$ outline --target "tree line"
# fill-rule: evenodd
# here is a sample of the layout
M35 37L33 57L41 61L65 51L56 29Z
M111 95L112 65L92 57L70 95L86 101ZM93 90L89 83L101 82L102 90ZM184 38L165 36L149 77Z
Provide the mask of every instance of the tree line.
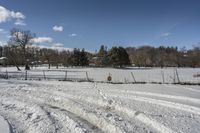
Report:
M143 46L138 48L132 47L125 48L128 53L131 61L135 66L142 67L142 66L147 67L200 67L200 47L195 47L192 49L187 50L185 47L184 47L179 50L178 49L177 47L166 47L162 46L155 48L157 47L147 46Z
M179 51L177 47L166 47L162 46L158 47L146 46L142 46L137 48L135 47L129 47L125 48L121 47L113 47L109 49L103 45L100 48L98 52L94 53L88 52L83 49L78 49L76 48L72 51L68 51L64 50L60 51L56 49L46 48L42 48L31 45L34 42L30 41L36 36L32 33L30 31L26 31L18 29L12 29L10 33L11 33L11 37L7 45L0 46L0 57L7 57L6 65L12 65L16 66L19 71L21 69L18 67L24 65L26 70L30 69L30 66L36 66L40 64L48 64L49 70L53 66L59 67L60 66L84 66L107 67L119 67L121 68L126 66L149 67L200 67L200 47L195 47L189 50L183 48Z

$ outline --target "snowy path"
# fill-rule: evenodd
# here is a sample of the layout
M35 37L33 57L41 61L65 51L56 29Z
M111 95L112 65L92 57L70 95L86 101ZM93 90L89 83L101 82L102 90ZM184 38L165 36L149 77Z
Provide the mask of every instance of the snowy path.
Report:
M13 132L39 133L61 133L65 132L86 133L95 132L99 133L103 132L116 133L130 133L135 132L144 133L148 132L163 133L198 133L200 130L200 88L196 86L162 85L145 84L141 85L137 84L133 85L119 85L105 84L85 83L46 81L32 81L0 80L0 116L2 116L9 121Z

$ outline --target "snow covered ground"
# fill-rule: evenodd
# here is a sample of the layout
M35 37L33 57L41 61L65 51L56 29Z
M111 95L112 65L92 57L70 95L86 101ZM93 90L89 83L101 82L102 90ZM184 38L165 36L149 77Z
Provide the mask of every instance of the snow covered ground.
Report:
M199 133L200 129L200 86L187 86L164 84L116 84L77 82L51 81L24 81L11 79L9 80L0 79L0 115L10 123L12 132L39 133L62 133L66 132L77 133L82 133L92 132L96 133L100 132L119 133L130 133L134 132L145 133Z
M8 122L1 116L0 117L0 132L3 133L10 133L10 130Z

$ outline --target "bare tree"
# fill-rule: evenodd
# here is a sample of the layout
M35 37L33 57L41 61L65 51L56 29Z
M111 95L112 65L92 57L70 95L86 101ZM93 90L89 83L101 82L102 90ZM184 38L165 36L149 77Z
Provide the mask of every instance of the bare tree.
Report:
M42 54L42 57L43 61L48 63L48 69L50 69L52 62L53 64L53 60L54 56L53 58L55 51L52 49L44 48L40 50Z
M28 70L30 69L29 64L29 62L27 56L27 46L32 44L31 40L35 37L35 34L31 33L29 30L25 31L20 29L13 28L10 32L11 36L10 40L10 44L17 46L19 46L22 50L23 60L24 66L25 64L25 69Z

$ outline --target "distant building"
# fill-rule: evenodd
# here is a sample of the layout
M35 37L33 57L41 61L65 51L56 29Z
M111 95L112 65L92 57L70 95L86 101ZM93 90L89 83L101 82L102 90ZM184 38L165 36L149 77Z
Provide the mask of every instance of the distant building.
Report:
M98 57L92 57L89 61L89 66L94 67L96 66L96 63L98 59Z
M7 57L0 57L0 65L6 65Z

